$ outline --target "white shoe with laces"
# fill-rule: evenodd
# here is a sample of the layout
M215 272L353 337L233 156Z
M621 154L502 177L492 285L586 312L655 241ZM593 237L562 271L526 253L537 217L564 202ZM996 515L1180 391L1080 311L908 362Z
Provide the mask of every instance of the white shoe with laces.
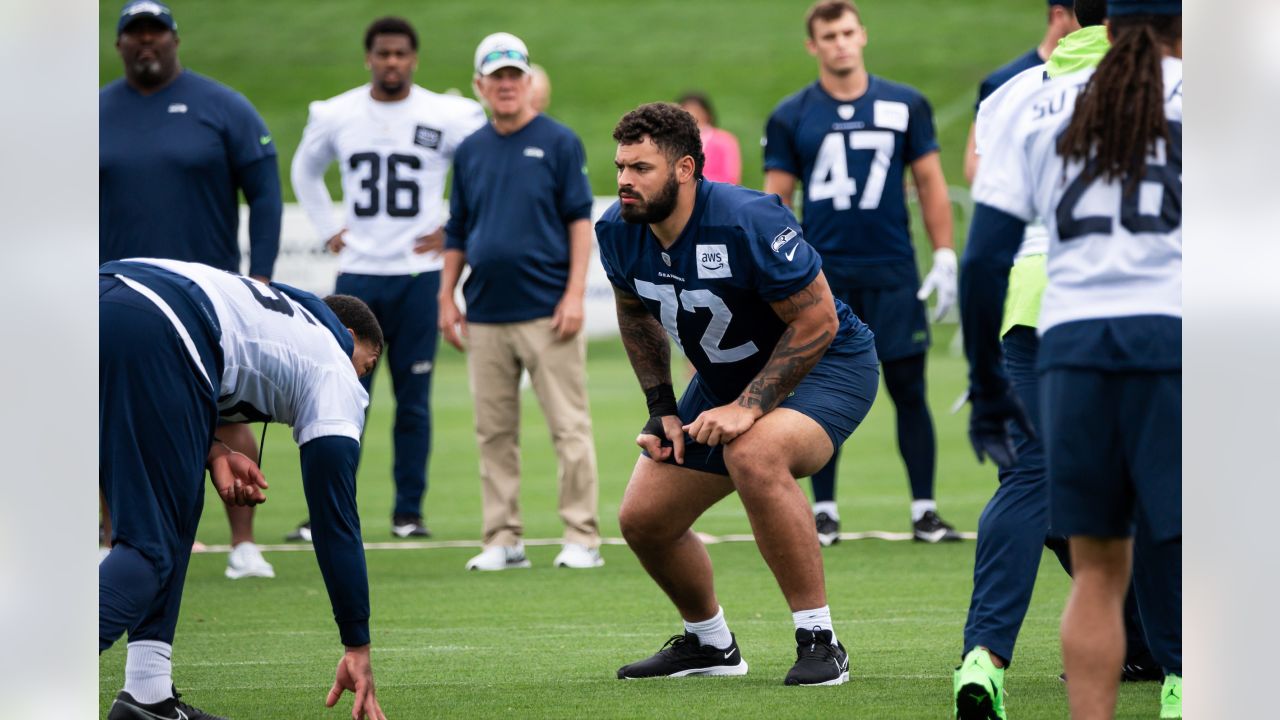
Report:
M265 560L258 546L251 542L243 542L234 546L228 557L227 567L225 571L226 577L233 580L248 577L275 578L274 567Z
M598 549L575 543L566 543L553 562L553 566L579 569L583 569L599 567L603 565L604 561Z
M498 571L508 569L527 568L532 566L526 555L522 542L512 546L496 545L486 548L479 554L469 560L465 566L467 570Z

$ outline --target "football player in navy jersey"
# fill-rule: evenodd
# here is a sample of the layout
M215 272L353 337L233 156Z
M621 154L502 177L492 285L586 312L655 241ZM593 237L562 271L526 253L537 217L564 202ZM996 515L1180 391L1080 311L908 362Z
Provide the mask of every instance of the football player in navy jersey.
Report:
M819 469L866 415L878 387L877 361L871 332L829 291L818 254L808 245L793 214L771 195L702 179L703 157L698 127L690 114L674 105L654 102L626 114L616 128L619 199L596 224L601 260L614 287L621 336L648 403L650 417L636 441L642 449L619 511L621 532L648 572L666 592L684 620L684 630L653 656L619 669L618 678L744 675L748 669L715 595L709 555L690 527L704 511L735 490L741 496L759 547L793 613L798 659L784 680L787 685L836 685L848 680L848 655L836 636L827 601L820 548L807 503L795 480ZM698 372L678 403L672 390L669 338L677 343Z
M1057 77L1001 112L992 136L1004 139L984 152L974 187L975 211L960 287L966 351L970 361L971 437L976 453L1007 467L1018 459L1008 431L1013 420L1029 433L1029 422L1000 365L999 327L1009 270L1028 221L1042 217L1049 231L1048 278L1039 316L1040 425L1047 459L1052 527L1069 538L1074 583L1060 626L1071 713L1076 718L1112 718L1125 645L1121 611L1131 574L1150 650L1165 672L1160 718L1182 717L1181 575L1182 107L1182 32L1180 0L1109 0L1107 28L1111 46L1096 68Z
M369 307L354 297L337 295L324 299L286 286L266 283L200 264L157 259L106 262L99 270L99 415L100 489L110 509L114 536L113 550L99 565L99 653L128 632L124 688L115 698L107 720L220 720L180 700L172 683L173 643L191 547L202 510L205 469L224 502L244 507L262 502L267 485L254 460L233 450L213 435L218 421L274 420L290 425L299 448L304 491L312 519L316 556L345 649L325 704L333 707L344 690L354 691L353 719L385 720L376 698L370 654L368 581L356 501L355 475L368 397L358 378L371 371L383 348L382 332Z
M952 213L929 104L916 89L868 74L861 54L868 38L857 8L847 0L825 0L812 6L806 18L808 51L818 59L819 79L780 102L766 122L765 191L778 195L789 205L798 182L804 186L803 227L805 236L821 256L833 293L872 329L887 388L896 408L898 446L905 465L912 493L911 515L914 539L931 543L960 539L954 529L940 518L934 498L936 443L925 389L925 361L930 339L924 299L936 289L938 296L934 319L941 318L955 301L956 261L952 240ZM813 476L814 519L824 546L839 539L839 518L834 498L839 447L829 463ZM935 250L932 270L921 285L910 233L904 175L909 166L915 182L926 228Z

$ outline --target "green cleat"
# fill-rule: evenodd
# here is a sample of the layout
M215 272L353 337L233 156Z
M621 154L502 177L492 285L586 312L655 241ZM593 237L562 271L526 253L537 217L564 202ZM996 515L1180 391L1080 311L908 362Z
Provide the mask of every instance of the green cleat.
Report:
M1003 682L1005 670L994 665L988 652L982 648L975 648L965 656L960 667L954 671L953 686L955 701L955 716L960 720L1007 720L1004 704Z
M1161 708L1159 718L1163 720L1169 719L1178 720L1182 719L1182 676L1169 674L1165 677L1161 692Z

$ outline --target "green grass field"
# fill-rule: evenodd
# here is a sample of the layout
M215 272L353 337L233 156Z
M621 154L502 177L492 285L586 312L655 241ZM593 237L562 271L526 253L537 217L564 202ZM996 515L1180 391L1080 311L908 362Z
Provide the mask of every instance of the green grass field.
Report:
M941 546L864 539L825 550L829 595L840 635L851 651L852 683L825 690L784 688L780 681L794 658L788 609L752 543L711 545L721 601L752 670L746 678L622 683L612 676L618 666L651 653L680 626L674 611L625 546L605 546L606 567L591 571L556 570L549 565L557 547L530 547L533 570L471 574L462 569L475 548L368 551L373 610L374 659L382 705L391 718L462 717L808 717L816 710L795 696L822 695L823 713L870 718L948 718L951 668L957 663L971 582L973 542ZM175 650L175 681L192 702L235 718L342 717L321 707L340 649L318 569L310 552L270 552L277 579L227 581L222 552L193 556ZM426 517L438 540L476 541L480 531L480 495L465 363L459 354L448 348L440 352L434 399L436 430ZM631 441L645 410L619 343L604 340L589 345L590 390L600 471L602 526L606 537L619 538L615 514L636 453ZM840 476L840 499L845 530L907 530L907 488L892 438L892 411L883 392L867 421L847 444ZM1015 718L1059 718L1067 716L1056 631L1068 581L1048 554L1007 682L1009 710ZM940 445L938 498L945 515L969 532L995 484L992 469L976 464L964 438L964 423L945 411L962 386L963 360L948 354L949 332L943 330L931 358L931 394ZM358 484L366 542L390 541L390 395L385 376L378 379ZM536 403L528 391L523 409L524 512L529 538L556 538L554 459ZM271 426L263 465L272 485L269 502L257 511L258 541L276 544L305 514L295 448L284 426ZM750 532L739 500L730 496L698 522L698 530L718 535ZM100 697L103 714L123 679L123 642L100 658ZM1123 687L1120 718L1153 717L1158 687L1149 684ZM199 538L208 544L226 543L229 531L211 492Z

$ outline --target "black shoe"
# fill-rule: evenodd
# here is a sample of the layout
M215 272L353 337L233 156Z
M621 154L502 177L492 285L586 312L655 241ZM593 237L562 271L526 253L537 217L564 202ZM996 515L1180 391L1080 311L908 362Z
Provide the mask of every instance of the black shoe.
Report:
M847 682L849 678L848 668L849 662L847 652L839 642L833 643L831 630L812 630L797 629L795 635L797 643L797 660L785 678L785 685L838 685Z
M930 510L925 512L923 516L913 524L913 540L922 542L933 543L958 541L962 539L959 533L949 524L942 520L935 511Z
M654 656L622 667L617 672L618 679L636 679L662 677L682 677L695 675L712 676L742 676L748 672L748 665L742 657L734 636L729 647L724 649L701 645L696 635L692 633L672 636Z
M1157 664L1153 664L1147 665L1134 662L1126 662L1122 667L1122 674L1121 681L1126 682L1164 681L1164 673L1161 667Z
M296 529L285 536L285 541L311 542L312 538L310 524L309 520L304 520Z
M121 691L117 696L110 709L107 720L226 720L228 719L210 714L181 701L181 695L175 692L174 696L154 704L144 704L137 701L127 692Z
M838 543L840 539L840 525L839 520L834 518L826 512L821 512L815 515L815 523L819 541L821 546L826 547L831 546Z
M427 538L431 537L431 533L424 523L421 515L413 514L393 514L392 531L393 536L401 538L408 538L412 537Z

